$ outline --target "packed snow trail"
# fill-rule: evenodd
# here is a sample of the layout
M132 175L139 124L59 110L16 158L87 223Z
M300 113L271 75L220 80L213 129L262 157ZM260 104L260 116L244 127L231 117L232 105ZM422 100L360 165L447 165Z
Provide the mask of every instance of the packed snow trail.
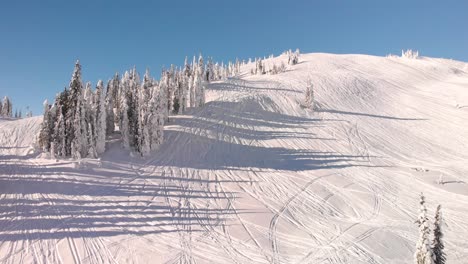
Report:
M108 149L100 160L84 160L80 163L68 160L47 160L33 153L32 145L41 121L39 117L17 120L0 120L0 263L411 263L417 237L416 217L419 193L424 192L431 217L438 203L443 205L445 241L448 263L464 263L468 255L468 184L468 135L468 88L468 64L451 60L427 58L411 59L354 55L307 54L301 56L300 63L277 75L250 75L251 64L242 67L242 76L209 85L206 106L172 118L165 128L165 142L150 158L132 157L120 147L120 142L114 139L108 140ZM316 111L301 108L307 79L313 81L316 98ZM270 66L288 61L285 56L264 60ZM441 176L445 184L436 183Z

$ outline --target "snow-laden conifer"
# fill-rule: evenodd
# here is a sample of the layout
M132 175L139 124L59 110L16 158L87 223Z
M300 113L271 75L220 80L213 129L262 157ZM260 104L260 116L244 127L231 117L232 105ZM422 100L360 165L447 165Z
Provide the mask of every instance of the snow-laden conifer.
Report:
M122 98L121 97L122 92L121 81L117 72L110 82L111 91L107 90L108 97L107 101L108 117L108 123L113 120L114 124L108 124L107 126L108 134L112 133L115 129L115 125L120 125L120 118Z
M12 117L13 115L12 108L12 104L10 98L7 96L6 95L3 99L2 106L1 110L2 108L1 116L8 117Z
M152 89L152 94L151 99L149 103L149 112L147 125L148 127L150 140L149 141L151 150L156 150L162 142L163 137L163 133L164 117L162 113L162 108L163 106L161 102L161 95L160 91L159 86L154 86Z
M87 124L88 138L88 143L86 151L87 151L86 156L90 158L96 158L98 154L96 150L97 142L97 136L95 132L96 130L96 129L91 122Z
M202 81L202 74L201 76L202 71L200 70L198 70L196 74L194 76L193 85L194 101L194 107L198 107L201 106L201 101L202 101L201 97Z
M75 66L69 86L69 91L65 95L69 97L62 99L62 104L65 120L66 131L65 134L65 145L66 151L64 156L70 155L74 157L81 157L84 150L82 148L83 143L82 141L83 131L82 125L85 120L81 120L82 116L83 100L83 85L81 75L81 66L78 60L75 64Z
M416 251L414 257L415 264L434 264L434 261L429 239L430 231L429 223L427 215L427 211L425 203L425 197L421 192L420 199L420 206L418 218L416 221L419 227L419 234L418 241L416 245Z
M121 106L122 113L121 111L120 126L119 124L121 134L122 142L122 146L126 149L130 149L130 133L129 129L128 110L128 104L127 99L128 98L124 97Z
M83 157L83 152L86 151L86 145L83 145L83 136L82 132L83 130L81 117L82 119L82 113L84 109L83 105L82 107L83 102L79 96L80 99L77 102L74 118L72 122L73 128L74 135L73 133L71 144L71 152L72 158L77 159L79 159ZM85 149L82 148L85 147Z
M288 64L293 65L297 64L299 63L299 59L300 53L299 49L296 49L295 53L294 51L293 53L290 49L287 53L288 57Z
M195 100L196 94L195 96L194 81L194 75L196 74L192 74L187 80L188 94L188 100L187 105L190 107L195 107Z
M97 154L102 154L105 150L106 128L107 122L106 124L107 112L105 102L105 97L106 97L104 89L103 82L99 79L96 89L96 100L97 104L96 115L96 147L95 149Z
M191 75L191 70L192 72L190 64L188 62L188 58L186 55L184 63L184 74L187 78L188 77Z
M304 107L310 109L314 110L314 99L315 101L314 94L314 89L311 80L308 80L306 84L305 97L304 103Z
M434 264L445 264L446 258L445 252L444 251L443 234L442 229L443 221L441 209L441 205L438 205L437 209L436 210L434 222L433 237L432 243L431 245L433 253L434 260Z
M113 133L115 129L114 107L114 102L113 95L112 97L114 87L113 86L112 80L109 80L106 86L107 90L105 98L106 121L106 135L109 135Z
M161 104L162 108L161 110L165 121L168 121L169 116L168 105L168 79L169 77L167 73L165 71L162 76L162 78L159 84L159 88L161 100Z
M85 85L85 90L84 88L83 95L84 103L85 105L92 106L95 102L95 96L92 90L92 86L91 82L87 82Z
M138 133L139 137L138 139L139 143L137 147L137 151L139 151L142 156L146 156L150 151L150 138L148 130L148 113L149 115L148 102L149 94L151 90L151 83L152 83L150 78L149 71L147 70L144 77L143 82L138 94L138 108L139 106L138 113L139 114L138 121L138 128L139 132Z
M53 141L55 154L52 156L56 156L63 157L67 155L65 129L66 131L66 124L63 113L60 113L54 128L54 141Z
M44 110L43 117L43 121L41 126L41 130L39 134L38 142L39 146L44 152L48 152L50 149L52 134L53 130L53 126L51 126L51 122L53 122L52 118L51 120L50 108L49 104L47 100L45 100L43 104Z

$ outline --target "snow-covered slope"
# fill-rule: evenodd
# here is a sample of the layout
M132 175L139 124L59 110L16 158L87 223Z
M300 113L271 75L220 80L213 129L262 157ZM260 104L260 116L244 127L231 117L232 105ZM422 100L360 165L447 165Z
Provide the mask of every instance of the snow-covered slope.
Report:
M426 194L430 214L441 203L446 224L444 228L448 263L465 263L468 256L468 178L468 64L451 60L427 58L413 59L359 55L306 54L301 56L301 62L278 75L250 76L253 64L244 66L242 76L210 85L207 104L184 115L172 117L165 131L165 143L150 159L132 158L114 141L108 142L108 150L99 161L87 160L77 169L71 161L55 161L33 158L30 147L41 118L0 122L0 262L5 263L272 263L411 263L417 238L416 218L419 192ZM317 106L315 112L300 107L308 78L314 84ZM266 65L288 60L285 56L265 60ZM436 184L441 176L445 184Z
M36 136L39 131L42 121L42 117L35 117L20 119L4 118L0 117L0 160L18 159L19 158L24 159L33 156L27 154L33 154Z

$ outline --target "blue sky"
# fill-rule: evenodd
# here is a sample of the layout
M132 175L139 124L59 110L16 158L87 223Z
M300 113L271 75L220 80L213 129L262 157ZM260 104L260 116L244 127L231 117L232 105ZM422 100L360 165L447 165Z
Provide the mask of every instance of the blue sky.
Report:
M390 53L398 54L404 48L418 49L423 56L451 58L468 62L468 1L336 1L279 1L273 0L203 1L98 1L46 1L4 1L0 8L0 96L8 95L12 100L15 108L31 108L36 116L41 113L43 99L53 99L54 95L68 85L76 58L81 60L83 68L83 79L95 85L98 79L108 80L113 74L135 66L141 73L148 67L154 76L158 77L162 67L172 64L181 65L186 56L202 53L219 61L223 61L276 54L288 49L300 48L302 52L363 53L383 56Z

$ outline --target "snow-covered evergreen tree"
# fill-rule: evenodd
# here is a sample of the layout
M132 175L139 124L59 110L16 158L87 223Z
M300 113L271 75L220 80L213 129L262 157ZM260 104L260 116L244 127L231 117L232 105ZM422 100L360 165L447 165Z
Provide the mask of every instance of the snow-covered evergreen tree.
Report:
M199 107L203 104L201 104L202 100L202 72L203 71L199 70L195 73L194 77L193 84L192 90L193 88L194 98L194 107Z
M12 109L12 104L10 98L7 96L6 95L3 99L2 106L2 111L1 116L7 117L11 117L13 116Z
M47 100L45 100L43 104L44 110L43 117L43 121L41 127L41 129L38 140L39 147L45 152L49 151L52 140L53 126L52 127L51 122L53 125L53 121L51 117L50 108L49 104Z
M151 150L156 150L162 142L163 134L164 117L162 113L162 107L160 90L158 86L154 86L152 89L151 98L149 105L149 112L147 125L148 127L150 140L149 141Z
M83 92L84 103L85 105L92 106L95 102L95 98L94 94L92 90L92 87L91 82L87 82L85 86L84 93Z
M185 107L186 100L185 96L186 92L185 80L186 78L182 71L181 71L177 73L176 78L176 83L177 91L175 100L174 105L174 110L175 114L181 114L186 111L185 110L186 105Z
M94 128L92 123L88 123L87 129L88 133L87 142L88 142L86 150L86 156L90 158L96 158L98 154L96 150L97 144L97 136L95 132L96 131L96 127L95 126Z
M94 93L91 87L91 83L87 81L82 98L82 102L80 106L81 137L82 147L81 156L83 157L96 158L97 130L97 116L98 106L97 97L97 93Z
M112 121L113 117L114 125L110 124L107 125L108 134L112 133L115 129L115 125L119 125L120 123L120 118L122 98L122 90L120 78L118 73L116 73L110 83L110 87L111 89L107 91L108 103L107 105L108 109L108 123Z
M81 77L81 64L77 61L73 72L69 87L68 98L63 102L65 105L65 118L66 122L65 143L66 152L65 156L71 155L73 157L77 157L81 158L83 149L82 146L83 145L82 138L83 133L82 132L83 128L82 125L85 120L81 120L82 114L83 102L83 85Z
M261 59L257 59L259 60L256 60L256 65L255 74L261 75L261 73L262 75L264 71L263 62Z
M78 139L82 146L81 148L82 150L81 156L84 157L95 158L94 151L96 148L96 126L97 122L96 117L96 104L94 100L95 96L91 89L90 97L86 101L82 99L80 106L80 118L79 118L81 125L80 124L81 130L81 139Z
M188 92L188 100L187 105L190 107L195 107L195 97L194 80L194 75L196 74L192 74L187 80Z
M288 57L288 64L293 65L297 64L299 63L299 59L300 53L299 49L296 49L295 53L294 51L293 53L290 49L287 53Z
M205 93L206 89L206 83L203 81L201 81L199 85L200 85L199 91L200 89L200 94L199 99L200 97L199 106L203 106L205 105L206 97Z
M148 116L149 112L148 105L148 99L150 95L152 82L149 74L149 70L147 70L144 76L143 82L140 90L138 96L138 105L139 107L138 112L139 116L138 121L139 139L138 137L139 144L137 147L137 151L139 151L142 156L146 156L150 151L150 137L148 129Z
M199 72L200 77L203 78L203 77L205 73L205 68L203 56L200 53L198 61L197 69Z
M188 98L189 86L188 88L189 82L189 77L186 76L182 74L181 77L181 82L182 88L180 98L180 107L179 114L181 114L185 113L188 106Z
M238 75L240 72L241 63L237 57L236 59L235 66L235 70L234 75Z
M96 97L97 103L96 116L96 154L100 154L104 153L105 149L106 129L107 121L106 123L107 113L105 101L106 94L104 90L103 82L99 79L96 89Z
M55 154L53 156L65 157L67 155L66 136L66 122L63 114L61 112L60 114L54 128L55 133L54 134L54 141L53 141Z
M445 264L446 258L446 256L444 251L443 234L442 229L443 221L441 209L441 205L438 205L437 209L436 210L434 223L433 236L432 245L431 245L433 253L434 260L434 264Z
M130 144L138 151L140 143L139 126L139 95L138 91L140 87L140 81L139 76L135 68L133 68L128 76L127 85L128 83L127 90L127 99L128 107L127 111L128 115L128 120L130 136Z
M308 79L306 86L305 94L304 107L305 107L309 109L314 109L314 99L315 101L314 95L314 91L312 82L309 80Z
M204 80L209 83L210 82L213 80L214 80L214 67L213 62L211 57L208 57L207 63L206 66L205 76Z
M144 125L142 129L141 136L140 150L139 151L142 156L147 156L150 152L151 148L150 143L150 136L148 128L148 125Z
M168 96L168 80L169 76L167 72L163 72L161 80L159 83L159 88L161 100L162 109L161 110L165 121L168 121L169 119L169 115Z
M74 133L72 137L71 146L71 154L74 159L79 159L85 156L84 154L83 156L83 151L87 151L83 149L84 146L86 148L87 144L83 146L83 136L82 119L81 121L82 116L82 112L84 109L83 105L82 107L83 101L81 97L81 95L77 101L77 103L75 113L73 121L73 131Z
M142 89L146 91L149 91L153 84L152 79L150 75L149 69L146 69L143 79L142 85Z
M430 246L429 238L430 232L429 223L427 215L427 211L425 203L425 197L421 192L420 199L420 206L418 218L416 222L419 226L419 236L418 241L416 247L416 251L414 256L415 264L434 264L434 261L431 247Z
M122 140L122 146L126 149L130 149L130 140L131 142L130 135L129 127L128 110L128 104L127 99L125 96L121 105L121 114L120 121L121 121L119 126L121 134Z
M83 87L81 73L81 66L78 60L75 64L75 67L72 76L69 86L70 89L69 96L72 100L72 101L75 105L75 107L78 101L78 97L82 94Z
M174 113L175 92L176 91L175 78L175 70L174 65L171 65L170 71L167 72L168 76L167 80L168 94L167 100L168 104L168 114L170 114Z
M109 135L113 133L115 129L114 107L114 99L112 95L113 93L113 89L114 89L112 80L109 80L107 84L107 90L105 98L106 119L106 135Z

